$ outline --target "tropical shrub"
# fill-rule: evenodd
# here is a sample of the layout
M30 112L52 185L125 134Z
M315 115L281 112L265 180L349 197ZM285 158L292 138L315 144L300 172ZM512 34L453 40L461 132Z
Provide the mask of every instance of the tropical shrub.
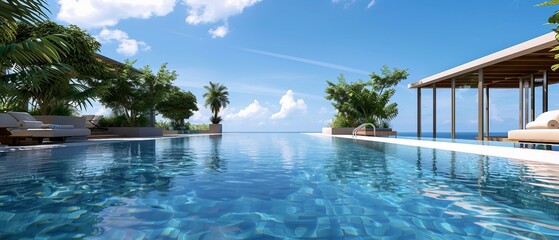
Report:
M338 83L327 81L328 86L325 91L326 93L326 99L331 100L334 107L338 112L330 124L333 127L355 127L363 123L371 123L380 128L389 127L390 121L397 116L398 112L397 103L390 103L390 100L395 93L394 87L401 81L407 78L408 75L407 70L396 69L390 70L386 65L381 70L381 76L375 73L371 73L369 81L365 82L361 80L353 83L347 83L342 73L338 78Z
M201 131L208 130L209 130L209 125L207 124L188 124L188 128L187 130Z
M169 71L164 63L155 75L149 66L144 67L138 71L132 67L134 62L126 61L124 65L117 69L106 84L101 86L105 89L100 93L99 101L105 106L110 108L121 115L126 119L126 125L131 127L136 126L143 126L142 122L142 117L154 111L156 107L167 95L172 88L172 82L176 79L177 75L175 71Z
M196 97L191 92L187 91L182 91L177 87L173 87L167 97L157 104L157 108L158 112L162 114L166 118L172 120L172 127L177 128L184 127L185 123L185 119L190 118L198 108L196 104Z

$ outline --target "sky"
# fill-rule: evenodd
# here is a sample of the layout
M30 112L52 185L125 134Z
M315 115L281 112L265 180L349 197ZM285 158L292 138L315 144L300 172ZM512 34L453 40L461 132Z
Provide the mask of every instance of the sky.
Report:
M269 131L318 132L327 125L336 112L325 96L326 81L336 81L339 74L344 74L347 81L368 80L371 72L379 72L384 64L392 68L408 69L409 77L398 85L392 101L398 103L399 114L391 123L392 128L400 132L416 132L416 90L407 88L408 84L470 61L550 32L553 26L545 24L548 18L556 9L552 7L535 7L542 1L522 0L432 0L426 1L408 0L400 1L378 0L275 0L48 0L52 20L64 25L75 24L102 42L101 54L119 61L137 60L135 67L149 65L154 69L165 63L180 76L173 84L196 95L200 110L188 120L192 123L209 123L210 111L203 106L203 87L210 81L224 84L229 90L230 105L222 111L224 132ZM518 112L517 89L491 91L490 130L497 132L518 128ZM457 132L477 131L477 90L462 90L457 92ZM450 90L441 88L437 93L437 131L450 132ZM425 89L422 93L422 130L429 132L432 128L432 91ZM559 87L551 85L550 90L550 110L559 108ZM111 111L96 103L82 113L108 115Z

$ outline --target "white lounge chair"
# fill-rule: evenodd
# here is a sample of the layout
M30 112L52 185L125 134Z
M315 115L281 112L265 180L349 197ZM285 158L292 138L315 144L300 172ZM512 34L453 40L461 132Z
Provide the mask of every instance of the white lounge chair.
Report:
M103 115L82 115L82 117L85 117L86 121L86 127L90 129L105 129L101 127L99 125L100 120L103 118Z
M508 132L508 139L512 141L527 142L554 143L559 143L559 110L554 110L543 113L537 117L534 121L527 124L526 129L520 130L512 130Z
M11 112L7 113L0 113L0 143L10 145L17 145L25 141L30 140L33 142L42 143L43 139L47 138L51 141L64 141L69 137L82 137L89 136L91 132L86 128L76 128L72 125L45 124L41 121L37 121L34 117L27 113L23 112Z

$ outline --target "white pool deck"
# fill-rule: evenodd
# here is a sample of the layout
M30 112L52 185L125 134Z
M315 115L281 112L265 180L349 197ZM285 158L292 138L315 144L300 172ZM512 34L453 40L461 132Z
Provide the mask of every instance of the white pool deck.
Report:
M517 161L522 161L522 160L542 162L552 164L559 164L559 151L507 147L503 146L494 146L471 144L462 143L440 142L421 140L394 138L362 136L358 136L354 137L350 135L326 135L321 133L311 134L312 135L350 139L369 141L398 144L403 145L418 147L444 150L490 156L506 158Z
M350 135L328 135L320 133L305 133L308 135L319 137L330 137L350 139L388 143L410 146L467 153L506 158L516 161L533 161L559 165L559 151L555 151L534 149L518 148L499 146L492 146L475 144L440 142L421 140L396 138L361 136L354 137ZM0 153L19 151L40 150L78 146L85 146L105 143L109 143L131 141L138 141L159 139L168 138L197 137L209 136L214 134L183 134L181 135L167 135L163 137L143 138L121 138L99 139L92 139L81 141L25 146L12 146L0 145Z

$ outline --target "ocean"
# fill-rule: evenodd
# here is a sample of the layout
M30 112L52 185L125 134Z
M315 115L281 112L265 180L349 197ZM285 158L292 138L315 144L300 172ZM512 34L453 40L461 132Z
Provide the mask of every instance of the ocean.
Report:
M456 132L456 139L476 140L477 134L479 133L475 132ZM398 132L398 136L412 137L416 137L417 136L417 132ZM437 138L451 138L451 133L449 132L437 132ZM507 136L507 132L492 132L491 131L490 136ZM422 137L428 138L432 138L434 133L430 132L422 132Z

